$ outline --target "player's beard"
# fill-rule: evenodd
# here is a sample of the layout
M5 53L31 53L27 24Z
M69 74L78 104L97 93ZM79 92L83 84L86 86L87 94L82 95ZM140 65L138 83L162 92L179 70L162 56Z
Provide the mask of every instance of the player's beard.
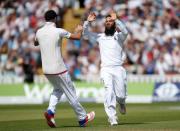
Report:
M114 23L110 28L105 27L105 32L106 36L113 36L116 30L115 31L116 28Z

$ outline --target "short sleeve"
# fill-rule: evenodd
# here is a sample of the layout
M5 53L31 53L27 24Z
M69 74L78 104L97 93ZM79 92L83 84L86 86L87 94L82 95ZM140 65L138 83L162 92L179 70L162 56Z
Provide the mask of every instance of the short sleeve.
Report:
M58 31L61 37L68 38L71 36L71 33L67 31L64 29L58 28Z

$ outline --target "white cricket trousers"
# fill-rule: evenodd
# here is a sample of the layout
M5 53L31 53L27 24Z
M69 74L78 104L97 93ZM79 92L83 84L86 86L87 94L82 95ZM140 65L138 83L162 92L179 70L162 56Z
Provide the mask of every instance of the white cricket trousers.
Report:
M65 94L68 101L72 107L77 116L77 117L79 121L85 119L86 117L86 112L79 102L77 96L76 97L76 92L73 84L71 80L70 76L68 72L65 72L65 73L57 75L45 75L49 81L53 86L53 91L50 97L49 105L48 110L51 110L54 114L56 110L56 106L61 98L62 95Z
M116 116L116 101L120 104L125 104L125 100L127 95L127 88L126 90L127 85L127 81L126 70L121 66L115 66L111 67L102 67L101 70L101 78L104 85L105 89L104 103L105 111L108 117L111 118Z

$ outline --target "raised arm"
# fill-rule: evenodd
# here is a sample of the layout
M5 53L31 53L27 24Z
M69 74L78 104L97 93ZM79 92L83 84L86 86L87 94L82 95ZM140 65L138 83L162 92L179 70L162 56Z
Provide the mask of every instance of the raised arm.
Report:
M82 34L83 28L81 25L78 25L75 29L75 33L70 35L69 39L73 39L76 40L80 39Z
M75 40L79 40L81 38L82 30L83 32L83 27L80 25L78 25L75 29L75 33L71 33L64 29L60 28L58 28L58 30L60 34L61 37Z
M112 13L111 16L112 19L115 20L116 26L120 31L118 32L118 36L121 42L122 40L122 42L127 38L128 34L128 30L126 26L123 22L118 19L117 18L116 14L114 13Z
M117 29L118 27L120 31L118 34L119 38L120 36L121 41L123 41L127 38L128 34L128 30L125 24L121 21L117 19L115 22L116 22Z
M90 13L87 19L88 20L84 22L83 27L84 31L83 29L83 35L87 37L89 39L95 39L95 41L98 37L98 34L94 32L90 32L89 29L90 23L96 20L96 16L95 13Z

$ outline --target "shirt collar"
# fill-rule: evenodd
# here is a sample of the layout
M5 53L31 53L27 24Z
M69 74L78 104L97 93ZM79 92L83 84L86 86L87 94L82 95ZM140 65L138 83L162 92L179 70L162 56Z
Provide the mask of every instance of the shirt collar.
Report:
M45 22L45 25L50 26L56 26L54 22Z

